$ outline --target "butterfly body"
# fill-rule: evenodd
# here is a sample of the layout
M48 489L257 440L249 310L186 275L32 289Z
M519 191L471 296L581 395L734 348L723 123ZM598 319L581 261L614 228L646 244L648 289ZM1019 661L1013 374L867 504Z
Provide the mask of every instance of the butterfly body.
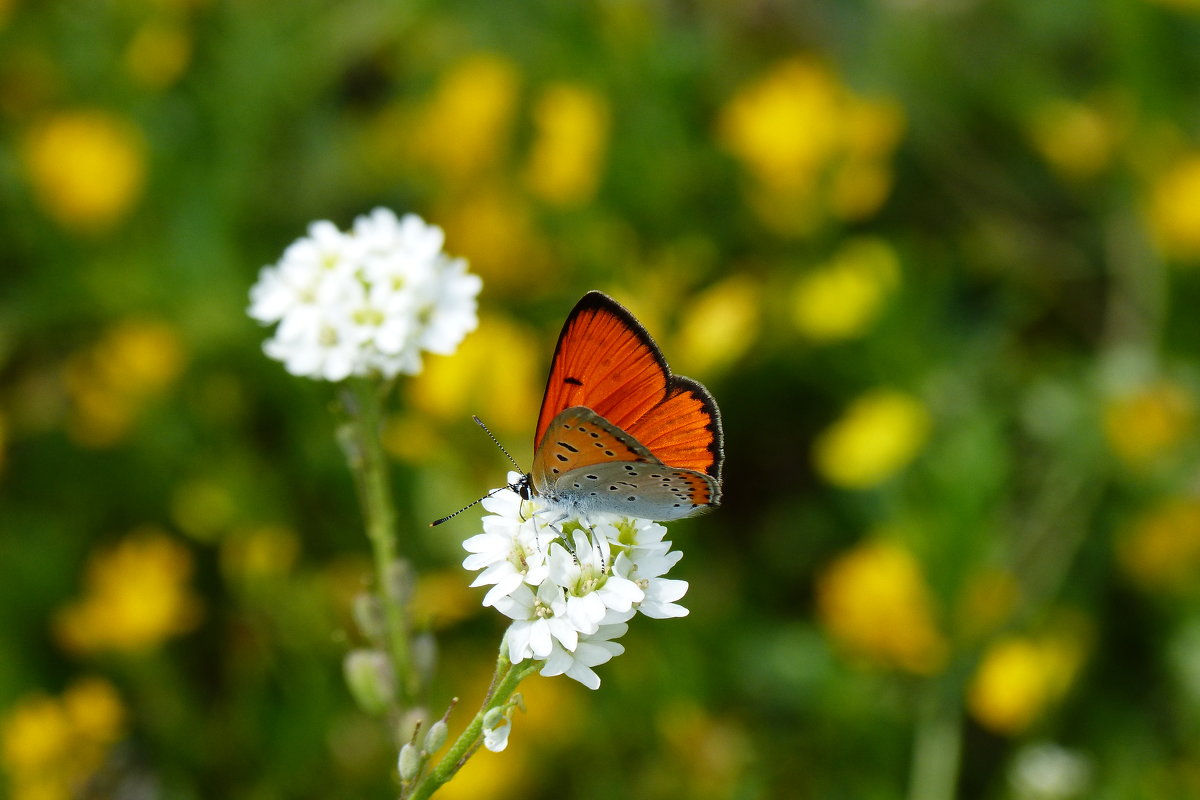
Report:
M605 512L664 521L690 516L717 505L720 498L720 470L723 458L720 418L716 403L701 383L672 374L653 339L628 311L601 292L589 292L569 314L556 348L537 429L533 467L518 487L524 496L535 494L566 517Z

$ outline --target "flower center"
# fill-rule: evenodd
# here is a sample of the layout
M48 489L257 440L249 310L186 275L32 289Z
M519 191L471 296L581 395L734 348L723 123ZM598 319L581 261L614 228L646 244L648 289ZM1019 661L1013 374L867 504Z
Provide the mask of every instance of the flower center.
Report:
M382 324L384 320L384 314L378 309L367 307L356 310L353 315L353 318L356 323L363 326L378 326Z
M326 325L322 327L318 339L320 345L326 347L331 347L337 344L339 340L338 332L334 327Z
M581 574L577 586L577 595L582 596L595 591L602 587L606 580L606 575L585 570Z

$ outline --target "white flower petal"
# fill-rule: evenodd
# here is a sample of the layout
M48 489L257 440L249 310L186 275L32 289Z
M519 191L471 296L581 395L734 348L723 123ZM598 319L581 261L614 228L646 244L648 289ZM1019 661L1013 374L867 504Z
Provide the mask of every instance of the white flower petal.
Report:
M505 717L502 722L493 728L484 730L484 745L489 751L498 752L505 750L507 746L512 725L510 719Z

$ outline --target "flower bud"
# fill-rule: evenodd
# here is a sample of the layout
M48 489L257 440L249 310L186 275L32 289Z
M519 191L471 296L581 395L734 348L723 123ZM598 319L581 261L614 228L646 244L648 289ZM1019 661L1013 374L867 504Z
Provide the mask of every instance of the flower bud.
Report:
M482 724L485 729L490 729L494 728L501 722L504 717L505 713L504 707L494 707L485 713Z
M426 632L418 635L413 638L410 651L414 670L420 678L422 683L428 683L431 679L437 666L438 652L436 638L430 633Z
M343 663L345 679L352 695L360 708L371 714L381 714L393 702L395 695L395 683L394 674L390 660L386 654L378 650L356 649L347 654Z
M401 780L407 782L415 779L419 775L423 760L421 755L417 748L410 743L405 743L400 749L398 761L398 769Z
M397 741L411 742L415 740L418 733L428 716L428 711L423 707L418 706L405 710L396 723L396 731Z
M397 559L390 564L387 571L386 589L388 600L402 606L406 606L415 587L415 576L410 564L405 559Z
M445 743L448 737L448 724L443 720L437 720L430 727L426 735L422 750L425 755L431 755L441 748Z
M385 632L385 620L382 605L379 598L371 593L363 592L354 597L353 608L353 617L359 631L372 642L381 641Z

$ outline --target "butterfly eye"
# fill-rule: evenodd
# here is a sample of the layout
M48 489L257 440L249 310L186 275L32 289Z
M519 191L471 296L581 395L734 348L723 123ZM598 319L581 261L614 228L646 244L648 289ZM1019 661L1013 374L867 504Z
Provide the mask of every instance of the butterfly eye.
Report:
M531 479L528 474L524 474L517 482L509 487L519 495L522 500L531 500L533 495L533 489Z

